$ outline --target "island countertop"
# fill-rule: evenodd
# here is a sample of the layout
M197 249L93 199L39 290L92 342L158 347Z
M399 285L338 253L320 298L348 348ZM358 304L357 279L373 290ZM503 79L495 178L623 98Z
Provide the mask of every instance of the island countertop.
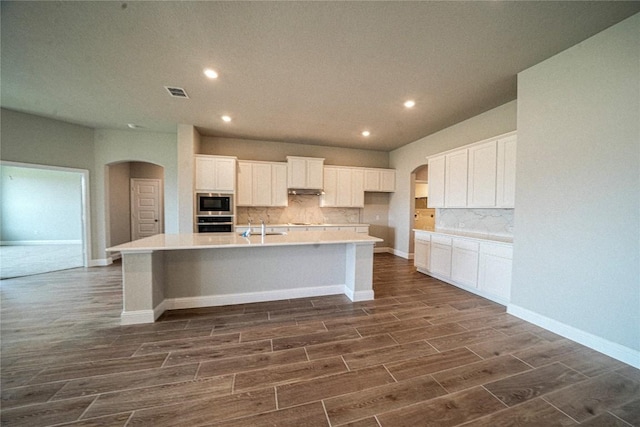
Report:
M247 247L276 246L307 245L319 245L353 243L371 243L382 242L382 239L351 231L303 231L294 233L278 234L268 234L263 236L257 232L248 237L242 237L238 232L220 233L196 233L174 234L160 234L108 248L107 251L124 253L134 252L197 249Z

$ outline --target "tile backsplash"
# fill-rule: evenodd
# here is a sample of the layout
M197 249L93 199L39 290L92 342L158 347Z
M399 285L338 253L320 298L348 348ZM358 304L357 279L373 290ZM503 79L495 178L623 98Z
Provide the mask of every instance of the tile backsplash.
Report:
M317 224L323 223L332 224L356 224L361 222L361 208L320 208L320 197L311 195L289 195L289 206L285 207L237 207L236 218L236 224L247 224L250 218L252 223L256 224L263 220L268 224L306 223Z
M513 237L513 229L514 209L452 209L440 208L436 210L436 222L435 226L437 230L448 231L456 231L476 233L490 236L509 237Z

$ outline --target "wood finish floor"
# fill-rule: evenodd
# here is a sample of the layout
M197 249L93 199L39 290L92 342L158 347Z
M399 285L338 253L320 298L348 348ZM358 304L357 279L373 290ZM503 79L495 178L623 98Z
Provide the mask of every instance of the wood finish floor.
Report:
M120 266L80 269L2 281L1 426L325 426L571 426L640 426L640 371L505 313L506 308L416 272L409 261L386 254L376 254L374 267L375 301L352 303L342 295L169 312L152 325L118 326L122 303Z

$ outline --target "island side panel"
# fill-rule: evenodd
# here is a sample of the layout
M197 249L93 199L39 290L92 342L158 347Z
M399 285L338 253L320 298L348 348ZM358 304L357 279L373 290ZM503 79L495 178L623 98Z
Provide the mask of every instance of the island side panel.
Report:
M164 254L160 252L150 252L130 252L122 254L123 286L123 311L121 317L121 324L151 323L162 313L164 297Z
M206 249L171 251L165 252L165 296L170 301L167 308L181 308L211 306L325 295L341 294L345 292L346 259L345 254L345 243L340 244L318 245L319 244Z
M346 245L346 259L345 294L353 301L365 301L374 299L373 282L373 264L374 244L370 243L354 243Z

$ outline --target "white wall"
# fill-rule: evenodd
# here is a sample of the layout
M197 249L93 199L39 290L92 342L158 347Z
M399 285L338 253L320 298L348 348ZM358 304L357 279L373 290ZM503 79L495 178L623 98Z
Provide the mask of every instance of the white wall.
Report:
M394 236L390 236L392 240L392 245L398 255L407 257L413 250L411 246L412 239L410 226L411 214L411 204L414 203L411 174L418 167L426 164L426 157L435 154L478 141L505 133L516 130L516 100L508 103L402 147L392 151L390 155L390 167L396 169L396 192L391 195L390 204L389 225Z
M105 251L108 243L106 226L108 211L106 207L106 199L108 192L106 171L107 165L126 161L154 163L164 168L165 233L178 233L178 221L177 138L175 134L103 129L97 129L95 133L95 183L93 187L99 196L95 198L96 225L94 227L94 259L106 259L107 255Z
M572 333L571 338L613 355L640 366L640 41L640 13L518 75L518 142L512 302L515 313L557 330Z

